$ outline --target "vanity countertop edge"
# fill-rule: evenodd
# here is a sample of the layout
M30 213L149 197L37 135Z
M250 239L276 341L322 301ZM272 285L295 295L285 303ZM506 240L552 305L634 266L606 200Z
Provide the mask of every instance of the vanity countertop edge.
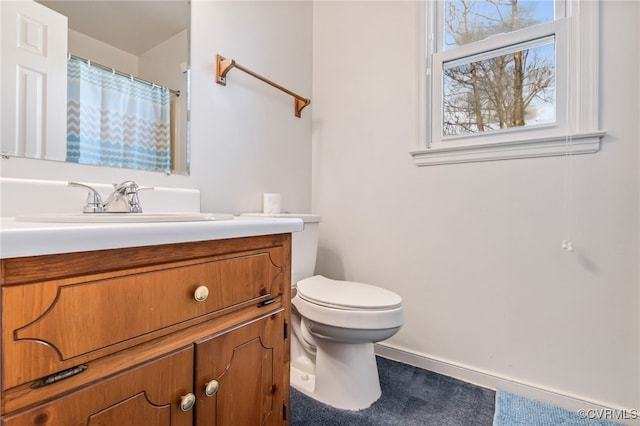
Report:
M298 232L303 230L303 220L296 218L257 218L235 217L229 220L210 221L137 223L43 223L21 222L9 217L2 217L0 221L0 259L89 251L166 244L214 240Z

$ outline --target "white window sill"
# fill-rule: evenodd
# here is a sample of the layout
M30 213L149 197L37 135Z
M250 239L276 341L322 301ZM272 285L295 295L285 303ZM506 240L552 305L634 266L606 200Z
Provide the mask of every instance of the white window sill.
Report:
M596 153L600 148L601 138L605 135L606 131L598 131L589 133L573 134L569 144L566 137L558 137L485 144L470 146L457 146L453 147L439 146L410 152L418 166L425 166L487 161L554 156L577 154Z

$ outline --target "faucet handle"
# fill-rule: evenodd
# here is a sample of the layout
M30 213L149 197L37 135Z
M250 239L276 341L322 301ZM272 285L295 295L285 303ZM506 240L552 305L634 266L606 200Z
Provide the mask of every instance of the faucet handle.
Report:
M84 213L100 213L104 211L104 209L101 196L95 189L88 185L82 183L76 182L68 182L68 187L78 187L86 189L88 192L86 201L86 205L82 208Z
M135 193L130 194L131 213L132 212L142 213L142 209L140 205L138 194L140 191L147 190L155 190L155 186L137 186Z
M137 190L135 190L131 192L128 192L128 199L130 207L129 212L132 213L142 213L142 208L140 205Z

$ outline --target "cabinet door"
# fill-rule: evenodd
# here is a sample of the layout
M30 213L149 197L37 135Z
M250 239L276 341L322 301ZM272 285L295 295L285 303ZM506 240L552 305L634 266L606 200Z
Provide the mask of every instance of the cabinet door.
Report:
M196 426L238 426L281 425L286 422L283 418L285 399L288 395L287 383L284 383L284 351L285 347L284 326L284 311L246 324L220 335L213 336L196 342L195 366L196 370ZM210 396L206 391L208 386Z
M14 156L65 161L66 156L67 92L67 17L33 1L29 2L1 1L0 6L1 10L2 43L1 85L4 89L2 96L2 113L0 129L3 150Z
M2 421L2 426L25 426L30 425L53 426L170 426L191 426L193 422L193 411L181 411L180 405L181 397L193 391L193 347L189 346L182 349L103 380L88 387L28 410L5 417Z

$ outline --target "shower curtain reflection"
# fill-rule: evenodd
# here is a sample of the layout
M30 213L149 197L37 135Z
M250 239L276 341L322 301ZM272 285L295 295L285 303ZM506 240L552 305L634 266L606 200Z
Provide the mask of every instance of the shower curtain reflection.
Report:
M67 161L79 163L153 171L171 172L171 93L169 89L149 84L95 66L70 56L67 67L68 79L67 120Z

